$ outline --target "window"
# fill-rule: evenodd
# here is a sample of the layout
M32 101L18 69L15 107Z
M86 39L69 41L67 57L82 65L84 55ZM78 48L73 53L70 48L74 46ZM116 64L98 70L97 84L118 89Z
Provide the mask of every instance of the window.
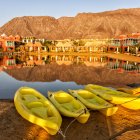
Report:
M8 47L14 46L14 42L12 41L7 41L6 44L7 48Z

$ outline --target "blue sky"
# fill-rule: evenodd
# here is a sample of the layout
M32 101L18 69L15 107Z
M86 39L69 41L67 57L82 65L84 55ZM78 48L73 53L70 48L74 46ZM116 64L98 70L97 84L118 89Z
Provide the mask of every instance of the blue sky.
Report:
M125 8L139 8L140 6L140 0L2 0L0 2L0 26L1 26L10 20L15 17L22 16L47 16L45 15L52 16L58 18L62 16L74 16L78 13L85 12L99 12L103 11L110 10Z

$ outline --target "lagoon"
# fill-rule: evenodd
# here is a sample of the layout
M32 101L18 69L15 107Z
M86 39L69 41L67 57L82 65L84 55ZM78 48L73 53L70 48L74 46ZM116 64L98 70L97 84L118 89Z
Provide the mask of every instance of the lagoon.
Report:
M53 91L62 90L67 91L67 89L76 89L83 88L84 85L92 83L95 84L100 84L113 87L118 86L124 86L127 84L139 81L140 73L140 63L138 62L119 59L109 57L101 55L101 56L85 56L55 55L25 55L27 56L21 55L14 55L10 56L1 56L0 59L0 99L13 99L16 91L19 87L24 86L28 86L34 88L39 91L47 97L47 91ZM118 82L119 79L119 84Z

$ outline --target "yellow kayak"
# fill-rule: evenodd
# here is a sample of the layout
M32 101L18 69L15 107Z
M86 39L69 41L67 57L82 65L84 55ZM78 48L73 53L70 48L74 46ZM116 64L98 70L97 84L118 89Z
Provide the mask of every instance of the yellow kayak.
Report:
M85 86L85 89L101 97L106 100L111 102L112 103L116 104L120 104L124 107L125 107L129 109L136 110L140 109L140 98L139 98L136 96L131 95L123 92L118 91L105 87L102 86L89 84L90 85Z
M137 96L139 96L140 94L140 87L136 88L117 88L118 91L120 91L131 94Z
M104 100L101 98L90 92L89 91L80 89L81 90L69 90L70 94L76 98L78 98L86 107L94 110L98 110L103 114L106 116L110 116L114 114L115 114L118 109L119 108L114 106L113 108L113 104L110 103L105 100Z
M40 126L46 130L49 134L54 135L57 133L60 128L62 121L61 115L59 113L50 101L44 96L34 89L29 87L20 87L22 88L18 89L16 93L15 92L14 103L16 108L19 114L24 118L32 123L36 124Z
M90 115L90 114L86 108L81 102L77 100L69 94L63 91L60 91L56 92L48 92L48 97L50 100L56 107L62 115L69 117L73 117L77 119L80 123L86 123Z

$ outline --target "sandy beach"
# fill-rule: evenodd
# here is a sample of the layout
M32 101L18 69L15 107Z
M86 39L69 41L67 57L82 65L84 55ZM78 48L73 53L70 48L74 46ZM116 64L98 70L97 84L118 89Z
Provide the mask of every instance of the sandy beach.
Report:
M66 140L110 140L139 140L140 128L140 111L134 111L126 109L120 106L119 109L116 114L110 117L106 117L97 111L91 111L91 115L87 123L85 124L81 124L76 121L70 126L66 134ZM3 140L63 140L63 137L59 134L58 134L54 136L49 135L44 129L27 121L20 116L15 109L13 101L5 100L1 100L0 103L0 139ZM63 122L61 127L62 131L63 132L64 132L67 126L73 119L71 118L65 117L61 117L63 118Z

